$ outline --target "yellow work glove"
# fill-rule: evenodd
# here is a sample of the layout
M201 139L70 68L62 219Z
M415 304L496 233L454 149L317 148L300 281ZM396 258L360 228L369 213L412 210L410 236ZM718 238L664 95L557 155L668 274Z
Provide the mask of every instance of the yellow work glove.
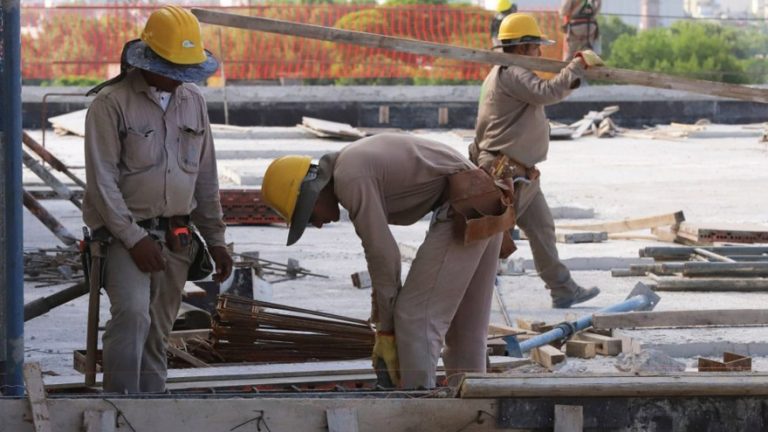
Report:
M374 370L379 371L384 365L391 381L395 387L399 387L400 381L399 361L398 359L395 334L387 332L377 332L375 336L375 342L372 354L372 362Z
M591 67L600 66L604 65L602 58L592 50L584 50L576 53L575 57L581 58L581 59L587 68Z

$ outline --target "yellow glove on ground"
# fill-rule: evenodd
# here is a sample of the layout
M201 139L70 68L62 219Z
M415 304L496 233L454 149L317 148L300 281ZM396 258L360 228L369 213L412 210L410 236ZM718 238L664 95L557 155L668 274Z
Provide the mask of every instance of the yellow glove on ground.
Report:
M390 378L390 379L395 386L399 386L400 380L399 362L397 352L396 342L394 334L390 334L381 332L377 332L375 336L375 343L373 348L372 357L373 368L376 369L379 364L379 360L383 360Z
M575 56L581 58L584 63L587 67L603 66L604 63L601 57L592 50L585 50L577 52Z

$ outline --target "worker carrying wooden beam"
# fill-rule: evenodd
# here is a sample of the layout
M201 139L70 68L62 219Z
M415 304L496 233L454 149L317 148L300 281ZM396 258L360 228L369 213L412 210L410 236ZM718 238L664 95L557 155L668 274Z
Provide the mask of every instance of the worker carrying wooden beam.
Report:
M444 144L404 134L382 134L360 140L347 146L339 152L327 154L314 166L309 156L285 156L275 160L266 171L262 187L262 199L290 223L288 246L298 241L308 224L318 227L340 220L339 204L346 209L363 246L373 287L374 305L371 319L377 330L373 358L375 368L383 358L392 381L406 389L436 387L436 369L441 350L450 384L457 384L460 372L484 372L486 368L486 339L495 277L503 227L489 229L485 236L466 243L464 236L454 232L454 217L458 216L449 201L451 177L479 170L463 156ZM401 279L401 258L397 244L388 225L411 225L431 212L433 216L425 241L420 247L404 283ZM489 183L493 186L491 176L482 172ZM497 190L496 203L501 202L501 193Z
M481 89L475 139L469 149L470 160L482 167L496 166L500 157L507 163L506 190L515 204L518 225L524 230L529 241L537 270L550 292L553 308L565 308L592 299L600 293L597 287L586 289L579 286L572 278L569 269L559 260L553 217L540 187L539 172L534 165L545 160L549 146L549 126L544 107L561 101L580 85L586 68L601 64L601 60L593 51L582 51L551 80L542 80L531 70L518 66L494 66L486 78ZM499 37L505 53L536 57L542 56L540 46L554 43L542 34L536 21L530 14L516 13L506 17L500 27Z

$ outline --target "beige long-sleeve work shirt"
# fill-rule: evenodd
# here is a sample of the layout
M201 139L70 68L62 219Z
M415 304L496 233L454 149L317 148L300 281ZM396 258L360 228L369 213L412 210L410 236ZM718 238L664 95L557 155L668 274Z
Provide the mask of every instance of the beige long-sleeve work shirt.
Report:
M199 89L193 84L181 84L173 93L166 112L161 106L159 101L138 70L130 70L124 80L101 90L90 106L86 118L85 151L87 186L83 206L83 220L93 230L104 226L128 248L132 247L148 233L136 223L149 218L189 215L209 246L223 246L225 227L222 219L215 154L205 101Z
M546 80L540 78L530 70L516 66L504 67L495 65L486 78L481 89L475 140L470 149L470 154L476 153L478 166L491 161L497 154L502 153L528 167L545 160L548 152L549 144L549 124L544 107L561 101L579 86L584 72L584 67L580 60L576 59L563 68L560 73L551 79Z
M348 210L350 218L362 243L376 299L380 330L393 331L393 306L395 298L401 286L401 259L398 247L388 225L409 225L415 223L445 201L444 193L448 185L448 175L474 167L465 157L444 144L404 134L382 134L360 140L344 148L337 156L333 169L334 192L341 205Z

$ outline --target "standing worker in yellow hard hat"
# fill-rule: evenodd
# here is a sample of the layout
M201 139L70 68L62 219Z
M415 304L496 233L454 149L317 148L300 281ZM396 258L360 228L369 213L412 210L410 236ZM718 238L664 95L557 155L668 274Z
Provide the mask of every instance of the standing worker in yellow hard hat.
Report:
M201 279L213 271L211 257L215 264L214 281L224 281L232 271L232 260L226 249L213 143L205 101L199 89L193 83L202 81L217 70L218 61L203 48L199 23L189 11L175 6L165 6L150 15L140 38L125 44L121 58L121 74L88 92L98 94L90 106L86 117L85 150L87 185L83 207L83 219L102 246L100 254L104 256L100 284L105 288L110 301L111 317L103 337L104 391L117 393L164 392L166 377L166 342L178 311L185 281Z
M562 20L562 27L566 37L565 41L564 60L570 61L577 52L585 50L591 50L599 54L601 51L599 28L597 20L597 16L601 8L601 0L563 0L560 9L560 16Z
M464 156L443 144L405 134L379 134L350 144L337 153L325 154L315 166L309 156L285 156L274 161L265 172L262 188L262 198L290 223L288 245L298 241L308 223L318 227L339 219L339 204L346 209L363 246L373 287L374 303L371 320L376 326L376 341L373 351L374 368L388 374L392 382L404 388L431 388L436 386L436 369L441 350L450 384L456 384L460 372L484 372L486 367L486 349L487 329L502 232L511 225L488 227L487 231L468 242L453 231L458 213L454 209L455 197L464 195L458 192L470 186L490 185L488 204L499 205L501 195L488 175L475 168ZM404 283L401 282L401 256L389 225L411 225L431 212L433 216L426 238L419 249ZM465 175L480 175L478 183L464 182ZM482 188L472 187L467 196L473 197Z
M493 17L490 28L490 33L493 47L494 46L498 45L498 34L501 23L506 16L517 12L517 5L510 0L498 0L496 7L496 15Z
M470 159L479 166L487 167L505 165L504 176L508 195L515 203L517 222L528 238L537 271L550 291L553 308L565 308L592 299L600 293L598 288L583 289L573 280L569 271L558 256L553 218L540 187L539 172L535 165L546 160L549 146L549 126L544 107L559 102L580 85L585 68L602 64L600 58L590 50L580 53L552 79L542 80L533 71L517 66L494 66L486 78L481 89L475 141L469 147ZM528 14L518 13L507 16L502 23L499 32L500 46L506 53L538 57L542 55L540 46L554 43L542 34L535 19Z

